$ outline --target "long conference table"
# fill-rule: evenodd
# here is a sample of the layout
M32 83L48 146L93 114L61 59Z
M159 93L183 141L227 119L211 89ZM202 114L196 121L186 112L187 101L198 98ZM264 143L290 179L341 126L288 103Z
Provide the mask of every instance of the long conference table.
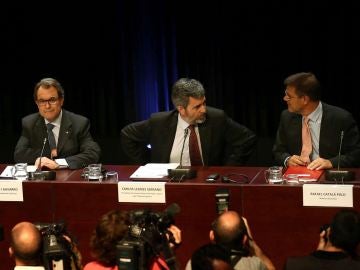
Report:
M9 237L11 229L16 223L23 221L51 223L65 221L67 225L67 229L76 239L83 258L84 265L91 260L89 244L91 234L101 216L112 209L128 210L149 208L155 211L163 211L173 203L177 203L182 210L175 217L175 224L182 230L182 243L176 250L176 255L182 270L194 250L198 247L209 242L210 223L218 216L215 195L219 189L225 189L229 191L229 209L237 211L248 219L254 239L262 249L270 258L278 269L282 268L287 257L297 255L307 255L316 248L319 238L319 230L320 226L330 221L333 216L340 208L336 207L303 207L303 200L302 185L271 185L266 183L264 176L264 167L198 167L197 172L197 177L180 182L165 182L166 203L119 203L117 183L101 182L88 182L81 175L83 170L58 170L56 181L23 181L23 202L0 201L0 223L4 228L4 240L0 242L0 269L11 269L15 264L8 255ZM244 174L248 176L250 181L246 184L236 183L223 183L220 178L214 183L209 183L205 181L207 174L217 173L223 176L234 174ZM113 170L118 172L120 181L129 181L131 175L139 166L103 165L108 171ZM354 208L360 210L360 169L355 169L356 179L348 184L354 184L353 193ZM7 166L3 164L0 168L1 172ZM325 183L325 179L321 178L318 183ZM239 175L230 177L240 180Z

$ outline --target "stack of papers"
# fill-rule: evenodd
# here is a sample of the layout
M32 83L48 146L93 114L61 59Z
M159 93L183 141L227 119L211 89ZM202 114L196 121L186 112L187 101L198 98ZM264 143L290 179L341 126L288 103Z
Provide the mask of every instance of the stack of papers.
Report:
M174 169L176 168L181 164L177 163L149 163L144 166L140 166L130 177L130 179L152 179L150 178L157 179L162 178L168 175L168 169Z

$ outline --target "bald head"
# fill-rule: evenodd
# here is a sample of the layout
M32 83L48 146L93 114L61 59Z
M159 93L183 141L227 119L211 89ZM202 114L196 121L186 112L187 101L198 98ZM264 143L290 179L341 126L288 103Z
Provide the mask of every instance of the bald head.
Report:
M233 211L226 211L217 218L213 224L214 239L216 243L224 245L230 248L238 248L242 245L243 239L247 232L246 227L242 219L237 212Z
M11 232L10 247L10 252L15 258L17 265L36 265L39 261L40 254L42 241L41 235L39 231L35 226L35 225L29 222L21 222L14 226Z

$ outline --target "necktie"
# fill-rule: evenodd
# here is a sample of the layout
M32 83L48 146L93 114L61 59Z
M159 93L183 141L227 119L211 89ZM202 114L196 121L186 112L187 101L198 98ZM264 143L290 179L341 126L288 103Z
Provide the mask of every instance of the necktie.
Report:
M310 159L309 157L312 151L312 142L311 135L308 123L309 121L310 120L306 117L303 118L302 129L302 147L301 156L304 162L310 163Z
M189 127L190 131L189 142L189 152L191 164L193 166L202 166L203 164L201 156L198 142L196 134L194 125L190 125Z
M47 126L48 139L51 152L51 156L52 158L57 156L56 143L54 135L52 130L54 127L54 125L50 123L48 123Z

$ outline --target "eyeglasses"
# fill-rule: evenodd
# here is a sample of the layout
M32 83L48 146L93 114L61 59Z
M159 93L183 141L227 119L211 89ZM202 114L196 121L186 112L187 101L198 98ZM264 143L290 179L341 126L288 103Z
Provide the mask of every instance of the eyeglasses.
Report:
M285 88L284 94L287 99L290 100L297 97L298 96L290 96Z
M53 98L51 98L47 100L43 100L41 99L36 101L39 106L46 106L46 104L53 105L55 105L58 101L59 98L51 97Z

